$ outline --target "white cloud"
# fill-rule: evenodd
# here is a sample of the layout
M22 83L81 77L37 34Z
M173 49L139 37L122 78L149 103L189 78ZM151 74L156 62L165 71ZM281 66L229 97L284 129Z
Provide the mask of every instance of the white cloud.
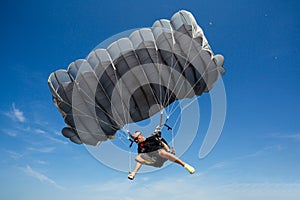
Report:
M26 168L23 168L23 170L26 174L39 180L39 181L47 183L57 188L61 189L65 189L65 188L58 184L52 179L41 173L32 169L28 164Z
M277 200L282 199L297 200L300 194L300 183L286 183L254 182L250 183L246 182L229 183L225 181L220 180L216 182L208 176L196 176L187 174L186 176L174 176L162 179L158 177L155 179L150 179L145 182L142 178L143 175L138 175L141 177L136 177L134 181L130 181L125 179L114 179L110 181L99 184L81 187L87 193L101 195L105 197L110 197L104 199L119 199L123 200L136 199L143 199L147 200L156 199L164 199L162 198L177 200L185 199L186 200L204 199L215 200L238 200L243 199L247 200L254 199L270 199Z
M300 133L295 133L297 134L278 134L272 136L275 138L290 139L300 141Z
M4 129L1 131L8 135L12 137L16 137L18 134L18 132L14 130Z
M36 160L35 162L39 164L44 165L49 164L45 161L41 160Z
M5 115L16 121L23 122L27 121L26 120L26 119L22 111L17 108L16 107L14 102L12 105L11 111L7 113L5 113Z
M19 159L23 157L23 155L14 151L9 150L5 150L5 152L7 152L11 158L15 159Z
M34 129L35 132L39 134L45 134L46 132L44 130L38 129Z
M48 153L52 152L57 148L55 147L50 147L38 148L28 147L27 149L31 151L34 151L44 153Z
M47 138L55 142L57 142L63 144L68 144L67 140L61 140L56 138L49 135L45 135Z
M227 166L228 164L228 162L222 161L223 162L219 162L215 164L210 167L209 166L209 170L216 169L221 169Z
M284 148L280 145L273 145L271 146L267 146L259 150L258 150L255 152L238 157L235 159L244 159L248 158L253 157L263 156L266 155L271 152L278 152L282 150Z
M61 132L59 131L54 131L54 134L57 135L61 135Z

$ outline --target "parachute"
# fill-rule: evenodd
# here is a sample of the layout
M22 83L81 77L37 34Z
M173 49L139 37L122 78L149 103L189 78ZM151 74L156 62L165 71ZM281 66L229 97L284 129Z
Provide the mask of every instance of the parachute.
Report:
M215 83L225 72L223 56L214 54L200 27L191 13L182 9L173 15L171 20L162 19L156 21L151 28L143 28L133 31L129 37L120 39L110 44L106 49L100 48L94 50L84 59L76 60L69 65L67 70L58 70L50 74L48 81L54 104L63 117L67 127L62 129L62 134L76 144L98 145L102 142L113 138L116 132L127 124L138 122L154 115L175 101L201 95L205 92L209 92Z

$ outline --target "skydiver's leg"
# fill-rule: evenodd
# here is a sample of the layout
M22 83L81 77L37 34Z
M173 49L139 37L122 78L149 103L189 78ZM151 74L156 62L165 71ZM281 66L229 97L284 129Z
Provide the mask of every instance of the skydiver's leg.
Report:
M182 166L183 166L187 163L185 163L176 156L175 155L168 152L163 149L159 149L158 151L160 156L169 160L176 163L181 165Z
M135 162L136 160L136 165L134 169L128 176L129 179L133 180L136 174L140 169L143 164L147 164L147 161L142 158L140 154L137 156L136 155Z
M142 165L140 162L136 162L136 165L133 171L128 175L128 179L133 180L137 172L138 172Z
M175 155L168 152L163 149L159 149L158 151L160 156L169 160L176 163L181 165L182 166L192 174L195 172L195 169L191 166L184 162L176 156Z

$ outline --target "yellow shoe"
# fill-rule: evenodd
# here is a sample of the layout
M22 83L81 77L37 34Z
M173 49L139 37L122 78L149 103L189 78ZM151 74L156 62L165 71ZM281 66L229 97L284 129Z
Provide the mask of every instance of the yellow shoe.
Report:
M191 166L187 164L185 164L184 167L190 174L193 174L195 171L195 169Z

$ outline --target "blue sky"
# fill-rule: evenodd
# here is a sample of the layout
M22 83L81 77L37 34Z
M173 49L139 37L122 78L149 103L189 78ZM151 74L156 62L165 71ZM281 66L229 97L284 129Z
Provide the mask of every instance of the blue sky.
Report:
M156 198L221 200L232 199L300 199L299 147L300 141L299 107L300 97L299 89L300 27L300 2L295 0L260 0L250 1L235 0L225 1L150 1L98 1L94 0L76 1L28 1L1 2L0 20L1 24L0 53L1 62L0 137L0 199L17 199L121 199ZM59 134L64 125L63 121L52 102L47 80L50 73L58 69L65 68L74 60L86 57L91 50L101 42L115 34L134 28L151 26L156 19L169 18L180 9L186 9L193 13L198 23L202 28L214 52L224 55L227 72L223 78L227 100L227 109L225 125L218 143L210 154L203 159L199 159L199 150L210 118L209 95L205 95L199 99L201 120L199 130L191 146L181 157L193 165L197 171L194 175L190 175L174 163L154 172L141 174L132 183L127 178L127 174L113 169L104 165L93 157L85 147L72 144ZM186 121L193 122L193 118L185 117ZM192 131L187 128L186 132Z

